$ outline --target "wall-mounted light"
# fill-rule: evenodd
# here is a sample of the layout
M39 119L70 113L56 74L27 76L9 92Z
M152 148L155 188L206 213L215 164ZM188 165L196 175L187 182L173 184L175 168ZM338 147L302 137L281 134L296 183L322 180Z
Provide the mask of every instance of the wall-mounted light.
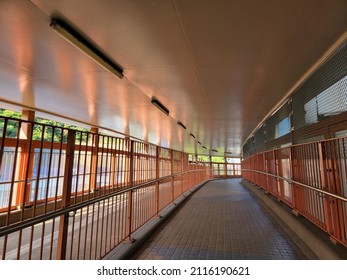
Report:
M164 114L168 116L169 115L169 111L160 101L153 97L151 100L151 103L164 113Z
M63 21L59 19L51 19L50 27L66 40L83 52L104 68L114 74L119 78L123 78L123 69L110 58L108 57L93 44L73 28Z
M186 130L186 127L182 122L178 121L177 124L182 128Z
M231 156L232 152L225 152L225 154L230 154Z
M215 149L212 149L213 152L219 152Z
M201 145L201 142L199 141L196 142L200 145Z
M203 149L207 149L207 147L206 146L202 146Z
M194 136L191 132L190 136L195 139L196 138L195 135Z

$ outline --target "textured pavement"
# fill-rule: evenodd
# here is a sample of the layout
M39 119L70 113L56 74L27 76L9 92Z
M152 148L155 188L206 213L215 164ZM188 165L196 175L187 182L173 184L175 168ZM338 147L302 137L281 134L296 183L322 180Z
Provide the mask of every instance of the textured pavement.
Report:
M200 260L215 260L232 259L237 260L248 259L252 260L293 259L307 259L306 256L282 228L266 211L259 201L244 187L240 183L240 179L229 179L225 180L218 180L209 182L196 192L173 216L168 219L130 259Z

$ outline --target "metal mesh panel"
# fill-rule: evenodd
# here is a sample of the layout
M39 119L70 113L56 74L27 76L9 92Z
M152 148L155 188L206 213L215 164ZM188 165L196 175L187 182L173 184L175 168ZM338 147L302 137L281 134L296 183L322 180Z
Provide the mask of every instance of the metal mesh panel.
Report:
M251 138L247 140L247 141L243 147L243 156L246 157L250 156L250 155L254 154L254 137L251 137Z
M324 135L330 135L329 127L335 124L346 120L347 112L347 45L345 45L331 58L311 75L292 96L289 102L285 103L280 109L265 121L265 127L263 126L255 132L255 147L251 145L251 139L244 145L244 157L251 155L255 152L260 152L279 147L291 142L294 144L298 143L309 142L313 139L317 139L321 140ZM266 137L266 146L264 144ZM289 133L293 131L291 135Z
M258 129L254 136L255 148L256 152L258 153L266 150L266 127L264 124L262 127Z
M331 116L336 115L347 111L347 46L344 46L339 52L315 72L293 95L293 118L295 130L296 129L321 121Z

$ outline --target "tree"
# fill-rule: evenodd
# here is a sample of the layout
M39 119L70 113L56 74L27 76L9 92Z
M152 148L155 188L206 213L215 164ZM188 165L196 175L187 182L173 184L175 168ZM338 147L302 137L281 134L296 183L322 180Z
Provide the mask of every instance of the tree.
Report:
M77 133L76 138L79 142L82 136L82 142L85 142L87 137L85 132L88 132L88 130L79 128L76 126L70 125L60 122L45 119L36 117L33 132L32 139L37 140L52 141L52 136L54 142L66 142L67 136L67 129L71 129L79 131L83 133ZM19 121L22 117L21 113L8 110L4 109L0 109L0 135L2 138L5 124L5 118L7 119L6 132L6 137L11 138L17 138L18 136Z

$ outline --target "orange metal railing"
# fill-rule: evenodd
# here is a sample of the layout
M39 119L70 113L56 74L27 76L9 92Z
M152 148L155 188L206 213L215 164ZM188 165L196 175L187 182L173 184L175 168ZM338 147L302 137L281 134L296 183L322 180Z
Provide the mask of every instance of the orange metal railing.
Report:
M0 247L1 259L100 259L124 240L131 239L132 233L190 188L213 177L210 164L195 162L190 164L187 154L146 143L89 132L75 130L20 120L0 117Z
M292 146L258 154L249 157L242 162L242 174L244 178L258 185L291 207L298 213L305 217L325 231L330 234L331 238L347 247L347 137L317 142Z

